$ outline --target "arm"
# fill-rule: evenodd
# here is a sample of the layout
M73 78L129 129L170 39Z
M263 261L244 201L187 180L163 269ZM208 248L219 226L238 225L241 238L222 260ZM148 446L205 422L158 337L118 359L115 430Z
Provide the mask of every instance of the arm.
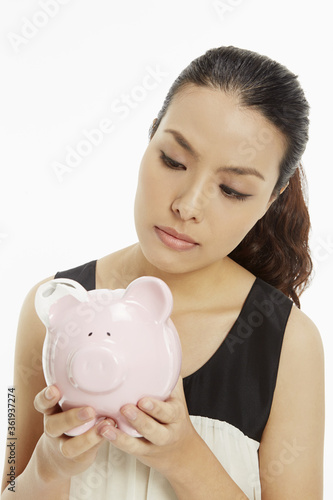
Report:
M23 472L27 465L38 441L43 432L43 416L35 411L33 403L36 394L41 391L45 384L42 369L42 347L45 336L45 328L37 316L34 309L34 299L36 290L41 282L32 289L27 296L22 307L19 319L16 340L14 371L15 401L16 411L15 434L16 439L15 462L15 473L16 479ZM7 457L8 449L6 451L5 464L2 483L2 492L7 485L7 474L10 470ZM47 282L51 277L42 282Z
M2 486L2 499L6 500L11 498L29 500L40 498L47 500L56 500L69 498L69 488L71 476L77 474L89 467L94 460L99 446L103 442L96 426L80 436L69 438L63 435L65 431L83 423L78 414L81 409L74 409L62 413L57 403L60 398L59 392L54 387L52 400L45 397L45 382L42 369L42 347L45 335L45 328L35 312L34 303L35 292L40 282L27 296L20 315L16 344L14 376L16 416L15 429L15 470L14 491L8 489L7 481L8 475L12 471L6 454Z
M46 500L58 500L60 495L63 500L69 500L70 478L86 470L96 458L97 451L102 439L98 432L98 425L81 435L74 438L64 436L65 432L95 417L95 411L91 408L75 408L62 413L57 403L61 396L55 385L40 392L36 397L34 403L37 410L44 415L44 431L38 442L26 467L15 481L14 491L8 487L4 491L1 497L5 500L12 498L15 490L15 499L33 500L37 498L42 498Z
M308 317L295 307L291 313L286 330L281 355L276 387L269 419L264 432L259 450L260 468L262 491L262 500L285 500L291 498L295 500L321 500L323 493L323 452L324 430L324 358L322 344L318 330Z
M30 500L38 498L48 500L69 499L70 480L63 480L50 482L42 480L37 471L38 469L35 462L35 456L33 456L23 473L15 479L15 485L14 490L8 490L6 487L1 496L1 500L9 500L14 498L16 500Z

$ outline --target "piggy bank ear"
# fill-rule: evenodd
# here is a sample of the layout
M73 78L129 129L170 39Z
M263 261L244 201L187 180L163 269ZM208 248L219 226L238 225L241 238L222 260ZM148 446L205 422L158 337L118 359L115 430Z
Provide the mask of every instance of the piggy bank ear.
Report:
M167 320L171 314L173 306L173 298L170 290L166 283L159 278L144 276L135 280L129 284L124 294L123 299L129 303L134 303L142 306L159 322L163 322Z
M74 280L63 278L57 278L49 281L41 285L37 290L35 297L35 307L37 314L46 327L50 327L50 320L49 315L51 306L63 297L72 296L81 302L88 300L88 293L84 287Z

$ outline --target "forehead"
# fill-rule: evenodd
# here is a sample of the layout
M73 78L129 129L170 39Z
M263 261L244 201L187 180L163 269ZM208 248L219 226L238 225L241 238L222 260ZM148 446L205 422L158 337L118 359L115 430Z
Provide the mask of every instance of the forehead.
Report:
M173 142L172 135L165 131L170 129L177 130L183 135L199 154L201 160L229 164L236 164L242 166L254 167L274 176L278 175L279 165L284 155L286 147L286 140L282 133L267 119L258 110L242 107L237 96L228 94L219 90L191 85L175 95L157 131L159 136L168 137Z

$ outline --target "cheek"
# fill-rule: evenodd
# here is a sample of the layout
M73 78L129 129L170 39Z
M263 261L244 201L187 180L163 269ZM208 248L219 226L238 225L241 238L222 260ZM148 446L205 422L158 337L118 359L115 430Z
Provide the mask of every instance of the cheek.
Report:
M224 200L218 210L214 210L215 217L210 217L214 226L213 226L211 234L221 242L225 242L232 247L231 249L235 248L256 223L263 213L263 204L244 201L245 202L239 201L232 202L229 200Z
M146 161L141 167L138 182L138 190L145 199L145 203L156 203L158 208L162 201L170 199L171 194L175 188L175 182L176 178L158 165L156 165L156 160L154 161Z
M140 168L135 200L135 213L138 218L142 216L146 217L151 216L158 208L161 204L164 193L167 192L166 188L164 184L153 169L144 164L142 164Z

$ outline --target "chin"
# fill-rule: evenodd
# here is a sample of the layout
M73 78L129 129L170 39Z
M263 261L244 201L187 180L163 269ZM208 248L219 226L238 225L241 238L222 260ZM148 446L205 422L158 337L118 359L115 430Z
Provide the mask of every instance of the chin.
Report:
M168 256L159 251L155 251L150 248L146 252L143 247L143 252L146 259L150 264L159 270L165 272L172 274L175 274L183 272L184 264L179 261L179 257L176 255L172 256Z
M188 259L188 256L185 256L185 252L181 252L177 253L167 249L159 248L155 245L150 243L146 244L142 243L139 239L142 253L151 266L155 267L158 270L166 273L173 274L177 274L187 272L193 270L193 269Z

